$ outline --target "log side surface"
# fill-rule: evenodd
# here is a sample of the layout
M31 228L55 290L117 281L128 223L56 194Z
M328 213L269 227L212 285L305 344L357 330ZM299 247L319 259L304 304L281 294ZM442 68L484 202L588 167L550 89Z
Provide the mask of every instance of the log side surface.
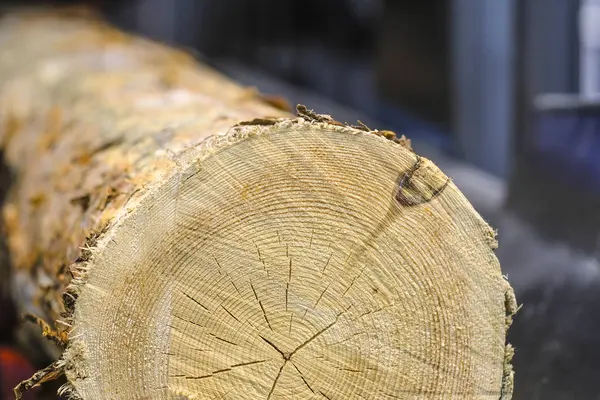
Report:
M0 140L5 160L15 177L11 193L3 209L9 251L18 287L26 289L16 295L28 297L17 303L31 307L26 310L51 322L61 319L63 290L72 277L68 267L85 254L85 245L90 246L124 208L133 206L144 194L148 185L171 175L181 152L218 132L225 132L235 123L260 117L288 115L262 102L255 90L238 86L210 69L198 64L187 54L112 29L93 17L33 13L5 16L0 24Z

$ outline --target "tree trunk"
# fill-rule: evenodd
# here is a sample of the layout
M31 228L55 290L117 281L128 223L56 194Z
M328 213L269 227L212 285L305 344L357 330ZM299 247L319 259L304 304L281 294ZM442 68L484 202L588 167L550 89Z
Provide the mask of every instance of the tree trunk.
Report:
M414 154L404 140L393 139L390 133L348 126L300 107L297 117L269 106L255 92L235 84L178 51L122 33L89 16L37 12L7 15L0 23L0 141L14 180L2 211L13 274L12 290L21 312L39 316L45 335L66 348L57 362L20 386L19 391L64 373L69 380L64 390L82 399L207 398L263 399L312 398L340 399L363 398L509 399L512 392L511 348L505 344L506 332L516 307L514 297L494 255L495 235L455 186L433 163Z

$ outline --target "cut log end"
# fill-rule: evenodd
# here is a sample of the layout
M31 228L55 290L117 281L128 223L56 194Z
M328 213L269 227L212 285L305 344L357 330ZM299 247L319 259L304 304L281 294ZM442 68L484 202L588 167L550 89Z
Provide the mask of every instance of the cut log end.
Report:
M255 90L244 89L175 50L124 34L97 21L43 13L9 16L0 23L0 147L15 179L2 210L16 303L58 344L68 346L60 359L18 387L17 393L65 373L69 384L62 392L81 399L228 399L303 399L412 398L509 399L512 392L511 348L505 346L506 332L517 306L493 252L496 236L450 180L433 163L412 153L409 142L389 131L372 131L362 123L353 128L299 105L297 119L264 103Z
M421 396L432 398L500 398L506 384L505 343L508 287L490 245L491 231L454 185L433 164L393 141L354 129L299 119L266 126L241 126L207 145L176 173L149 192L141 202L100 238L78 284L69 345L63 357L71 391L84 398L226 398L247 399L328 398L398 398Z

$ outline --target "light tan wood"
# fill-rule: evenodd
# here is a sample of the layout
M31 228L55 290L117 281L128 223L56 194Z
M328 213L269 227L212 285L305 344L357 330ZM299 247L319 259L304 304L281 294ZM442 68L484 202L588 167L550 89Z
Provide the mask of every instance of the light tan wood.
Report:
M388 138L389 133L349 127L302 108L297 118L265 105L254 92L239 87L174 50L122 34L93 19L21 14L0 21L0 137L7 162L17 178L3 211L20 306L52 323L58 319L56 340L67 345L59 361L23 387L66 373L68 394L82 399L417 399L510 399L512 391L511 348L506 346L506 332L517 304L494 254L495 234L455 186L432 162L416 155L409 147Z

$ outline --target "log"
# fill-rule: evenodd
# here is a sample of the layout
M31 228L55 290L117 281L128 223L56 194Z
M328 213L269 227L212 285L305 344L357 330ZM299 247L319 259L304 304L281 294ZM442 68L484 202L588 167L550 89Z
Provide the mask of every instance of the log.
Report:
M510 399L512 391L511 346L506 344L506 332L516 309L515 298L495 256L496 235L447 176L430 161L415 154L406 140L390 132L346 125L300 106L296 116L270 106L253 90L239 86L179 51L120 32L90 15L39 11L8 14L0 23L0 144L14 180L1 211L12 269L12 293L22 313L34 314L45 335L64 348L57 361L19 386L17 392L64 374L68 381L62 391L81 399L227 399L351 399L355 398Z

